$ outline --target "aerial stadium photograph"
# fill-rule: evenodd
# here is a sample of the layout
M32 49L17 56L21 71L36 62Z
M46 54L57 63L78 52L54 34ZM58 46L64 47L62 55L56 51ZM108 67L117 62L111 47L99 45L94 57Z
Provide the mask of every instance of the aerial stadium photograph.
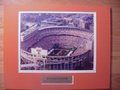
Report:
M58 11L60 12L54 11L20 11L18 17L19 15L18 26L18 54L18 66L19 72L25 72L23 73L31 72L29 73L49 72L65 72L72 73L76 72L85 73L95 73L96 71L96 12L64 12Z

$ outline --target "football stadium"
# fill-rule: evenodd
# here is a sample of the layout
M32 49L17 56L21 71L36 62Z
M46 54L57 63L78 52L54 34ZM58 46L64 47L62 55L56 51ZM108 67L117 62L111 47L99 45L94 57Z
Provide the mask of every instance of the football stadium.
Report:
M24 14L20 24L21 27L20 32L20 60L19 62L20 66L20 70L45 70L89 70L93 70L94 66L94 39L93 26L93 22L88 24L88 22L84 21L83 23L83 19L87 17L88 19L89 15L82 15L84 16L77 15L73 17L73 13L72 15L68 14L59 15L51 14L52 18L48 17L43 20L39 21L37 15L33 14L32 15L27 13L28 14ZM79 21L80 22L76 21L79 17ZM39 18L43 16L41 15L40 15ZM57 17L58 15L59 17L59 18ZM29 19L28 17L29 14ZM54 20L53 18L54 15ZM64 25L63 23L64 20ZM36 19L37 17L37 21Z

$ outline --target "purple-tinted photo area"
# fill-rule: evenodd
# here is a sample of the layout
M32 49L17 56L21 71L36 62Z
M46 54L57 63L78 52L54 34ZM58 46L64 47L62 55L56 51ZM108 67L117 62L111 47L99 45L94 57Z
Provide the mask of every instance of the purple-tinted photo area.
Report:
M54 71L52 70L57 70L61 71L62 70L66 70L70 71L73 70L77 71L88 70L93 70L94 68L94 19L94 14L90 13L79 13L81 12L75 13L59 13L39 12L31 13L25 12L21 12L20 15L20 36L20 48L20 70L24 70L28 71L31 70L36 71L41 70L39 71L48 70Z

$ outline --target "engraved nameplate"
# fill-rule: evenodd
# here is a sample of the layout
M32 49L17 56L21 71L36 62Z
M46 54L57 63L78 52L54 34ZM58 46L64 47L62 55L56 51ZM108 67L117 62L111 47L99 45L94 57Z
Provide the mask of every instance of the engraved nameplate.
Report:
M73 76L43 76L42 79L42 84L44 85L45 84L49 84L47 85L52 84L73 84L73 80L74 82L73 78L74 80Z

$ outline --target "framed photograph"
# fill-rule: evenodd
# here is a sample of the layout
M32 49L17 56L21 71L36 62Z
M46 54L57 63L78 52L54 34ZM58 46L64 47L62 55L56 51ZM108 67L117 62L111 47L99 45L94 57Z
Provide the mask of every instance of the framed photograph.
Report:
M110 88L110 7L106 6L80 6L72 5L52 4L48 5L47 3L42 4L33 2L34 3L23 3L21 4L17 2L16 3L11 1L5 1L5 8L4 19L5 31L4 40L5 44L4 49L4 66L5 88L8 89L53 89L57 88L64 89L102 89L100 88L106 89Z
M19 41L18 57L19 59L19 72L30 73L42 73L46 72L53 73L51 72L64 73L95 73L96 71L96 13L94 12L71 12L63 11L65 12L57 11L20 11L19 14L19 35Z

